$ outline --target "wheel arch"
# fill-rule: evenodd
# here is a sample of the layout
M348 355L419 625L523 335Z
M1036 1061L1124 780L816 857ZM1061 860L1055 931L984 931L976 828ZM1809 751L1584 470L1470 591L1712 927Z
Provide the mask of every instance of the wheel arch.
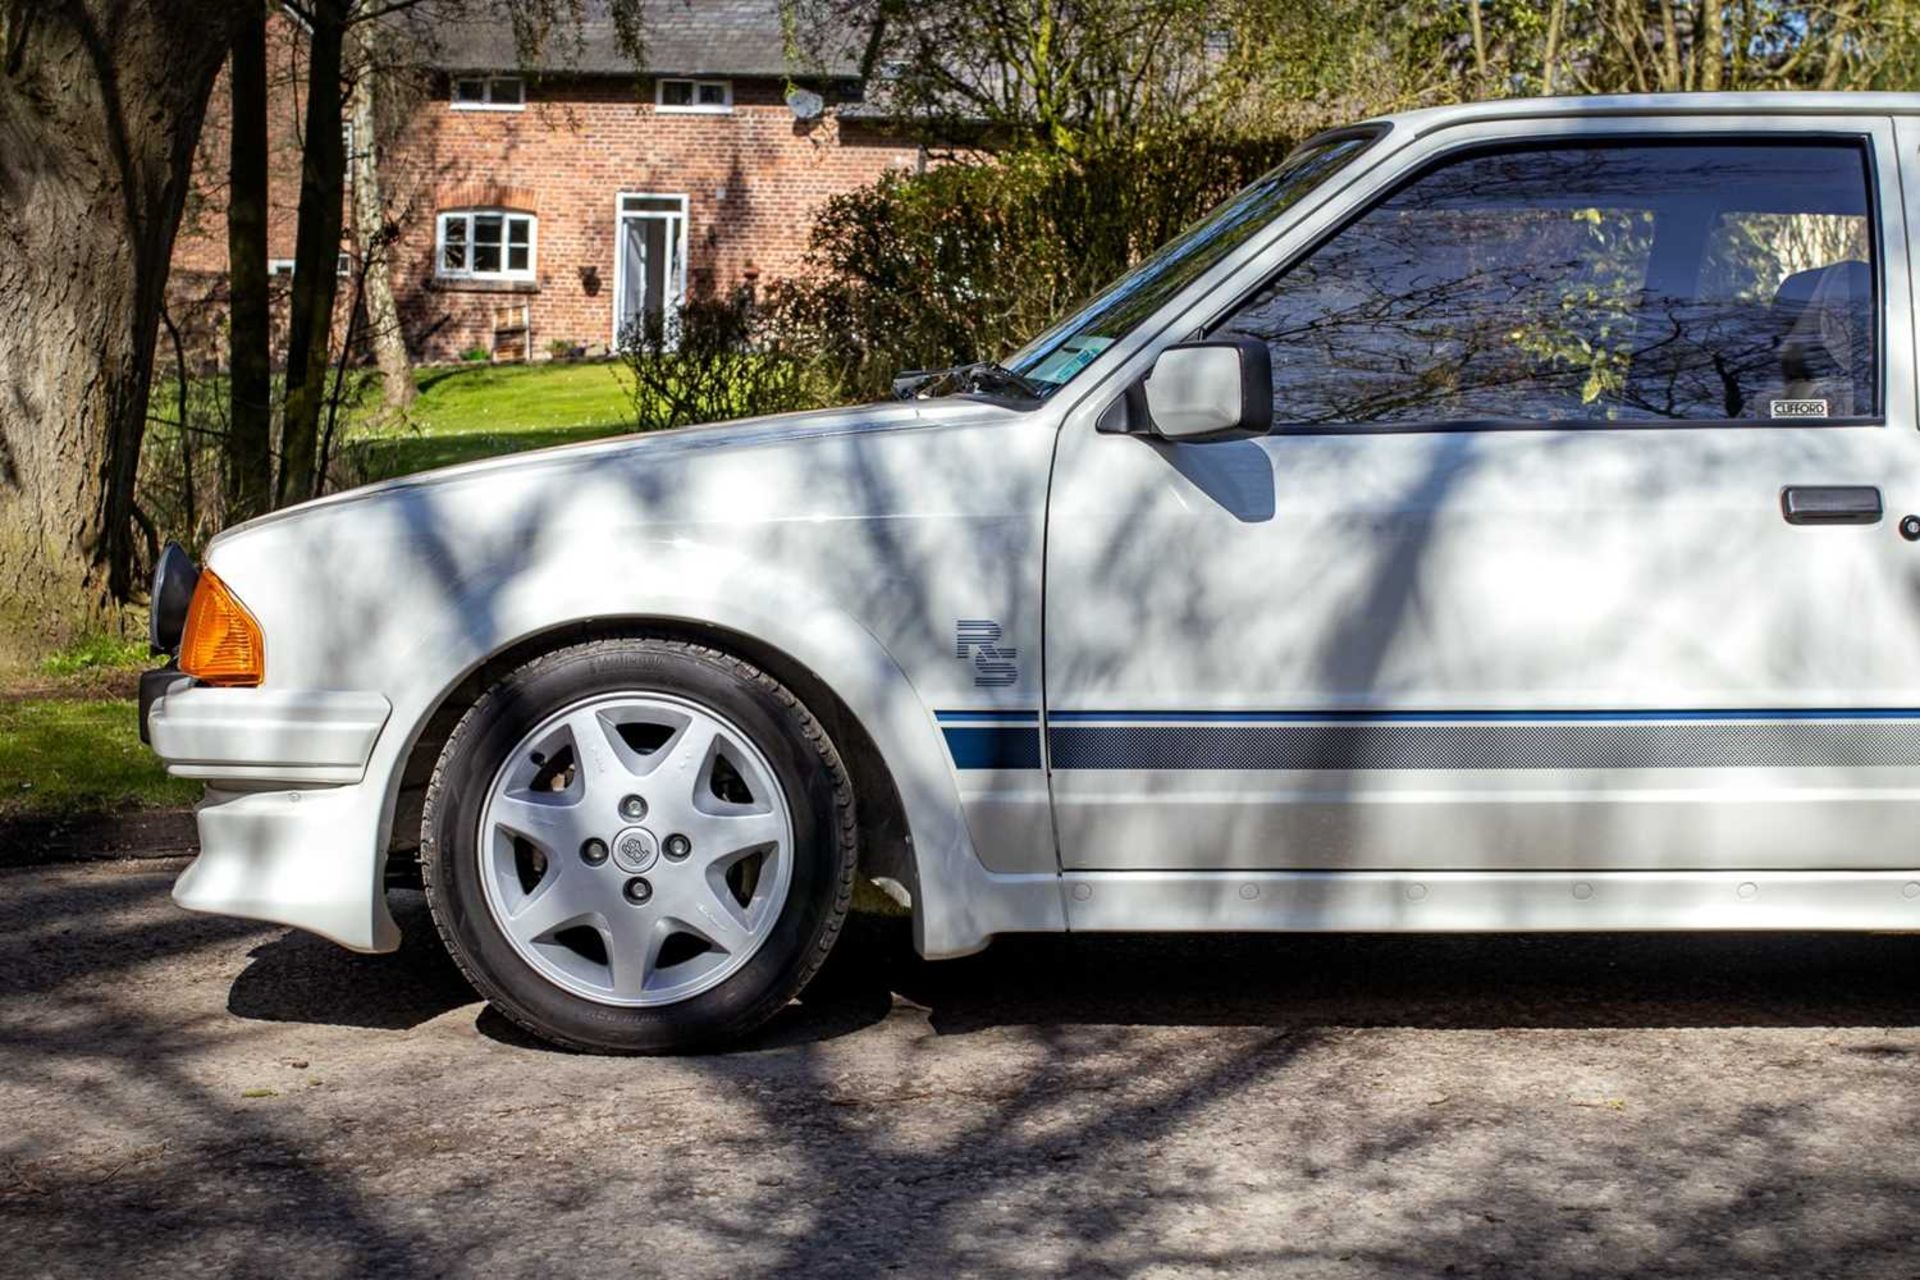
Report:
M932 710L895 652L845 604L831 577L685 540L663 538L601 547L583 558L571 541L554 538L550 554L468 571L448 594L406 624L406 644L388 656L382 684L395 690L393 721L376 750L384 828L377 838L384 853L395 831L419 830L412 794L401 798L473 695L495 671L541 650L592 637L626 634L668 634L728 649L787 683L821 720L846 758L863 813L860 872L897 881L911 896L915 945L927 957L960 955L983 948L997 932L1063 931L1066 921L1057 872L990 872L979 856L963 805L959 778Z
M423 717L402 758L387 844L389 879L405 882L419 846L422 803L433 768L459 720L487 689L509 671L543 654L588 641L627 638L661 638L708 645L750 662L790 689L821 723L841 755L854 787L859 836L858 875L870 880L888 879L907 890L916 916L922 907L922 892L906 808L895 774L866 725L834 687L808 664L781 647L746 632L707 621L645 613L558 622L519 637L488 655L445 689Z

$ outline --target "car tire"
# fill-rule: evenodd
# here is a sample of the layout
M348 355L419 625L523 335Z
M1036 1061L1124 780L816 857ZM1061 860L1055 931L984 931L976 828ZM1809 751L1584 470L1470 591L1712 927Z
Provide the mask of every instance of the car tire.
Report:
M501 1014L541 1039L576 1050L607 1053L672 1053L716 1047L749 1034L790 1003L824 962L847 916L856 865L854 798L843 763L821 725L794 694L759 668L717 649L666 638L622 638L577 644L536 657L495 682L461 718L444 747L426 792L422 819L421 872L432 916L448 951L472 984ZM692 841L665 829L677 826L697 833Z

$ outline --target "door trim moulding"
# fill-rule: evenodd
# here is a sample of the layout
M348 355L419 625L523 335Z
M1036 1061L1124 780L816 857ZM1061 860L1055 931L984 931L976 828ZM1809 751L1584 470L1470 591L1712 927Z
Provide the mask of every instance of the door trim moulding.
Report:
M1883 871L1403 872L1260 871L1256 872L1068 872L1063 875L1069 930L1091 932L1539 932L1741 930L1920 930L1920 869Z

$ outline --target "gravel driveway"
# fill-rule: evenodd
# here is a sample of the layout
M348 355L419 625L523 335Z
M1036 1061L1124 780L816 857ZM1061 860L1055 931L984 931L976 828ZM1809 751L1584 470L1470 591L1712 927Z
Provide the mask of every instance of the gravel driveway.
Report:
M984 1275L1916 1275L1920 1254L1920 937L1024 939L965 962L921 965L878 923L837 959L828 984L748 1049L724 1057L621 1061L548 1052L484 1010L433 950L417 894L396 903L410 946L395 957L358 957L289 930L184 915L165 898L174 863L33 868L0 873L0 1272L26 1275Z

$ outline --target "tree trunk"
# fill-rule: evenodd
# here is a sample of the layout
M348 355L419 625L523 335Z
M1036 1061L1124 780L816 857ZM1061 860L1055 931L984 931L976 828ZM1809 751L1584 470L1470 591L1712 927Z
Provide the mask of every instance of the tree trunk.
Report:
M391 283L390 267L392 242L383 201L377 152L376 88L378 72L378 34L376 22L362 21L353 27L355 74L352 116L354 143L352 197L355 242L364 258L362 293L370 335L383 381L384 403L391 410L404 409L414 399L415 383Z
M243 0L238 6L230 74L232 111L229 173L228 226L230 308L230 406L224 490L227 522L241 521L269 509L272 493L271 421L271 354L268 255L268 131L266 9L255 0Z
M1703 91L1711 92L1721 90L1723 83L1724 47L1723 0L1701 0L1700 34L1695 55L1699 69L1698 86Z
M1556 70L1559 58L1565 12L1566 0L1554 0L1551 7L1542 67L1543 93L1547 96L1553 96L1556 91Z
M317 0L312 9L303 157L286 365L281 456L276 506L313 498L318 490L317 458L319 418L325 399L343 217L344 151L341 86L343 43L350 0Z
M0 315L0 651L15 659L101 624L136 586L134 482L145 423L162 294L207 102L227 48L233 5L213 0L0 0L0 294L8 303Z
M1481 0L1468 0L1467 7L1476 80L1475 95L1484 95L1487 90L1489 75L1488 53L1480 8Z
M1661 34L1660 78L1658 88L1664 92L1677 92L1686 89L1681 67L1680 46L1676 23L1673 0L1660 0Z
M1748 57L1753 27L1752 20L1753 16L1751 3L1743 0L1737 6L1736 16L1731 43L1731 88L1744 89L1748 87Z

